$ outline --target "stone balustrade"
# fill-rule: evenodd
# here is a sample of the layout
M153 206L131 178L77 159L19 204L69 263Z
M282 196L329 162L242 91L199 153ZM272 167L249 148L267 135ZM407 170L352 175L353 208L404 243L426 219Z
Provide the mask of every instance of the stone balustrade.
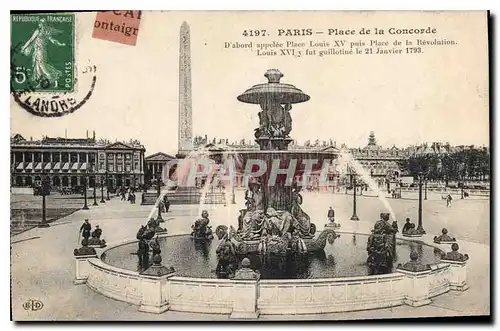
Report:
M450 265L448 264L441 263L436 265L431 265L429 270L415 272L397 268L397 272L405 275L405 296L404 303L414 307L422 306L431 303L430 299L438 295L448 292L450 289L449 275Z
M229 314L232 312L235 298L234 292L235 282L231 280L221 279L210 279L181 277L173 277L169 279L170 306L172 310L188 312L210 313Z
M451 260L441 259L441 262L449 265L449 273L448 278L449 282L450 290L463 291L468 290L467 278L466 261L457 261Z
M117 300L140 306L139 310L154 313L161 313L169 309L175 311L205 313L230 314L230 318L256 318L261 314L310 314L340 312L384 308L407 304L413 306L429 304L432 298L452 290L467 290L466 262L441 260L443 262L430 266L429 270L415 272L399 269L394 273L381 275L320 279L273 280L241 279L213 279L181 277L170 274L158 276L145 275L107 265L95 256L76 256L76 281L84 282L95 291Z
M404 274L394 273L385 275L340 278L322 279L278 280L260 280L259 287L258 309L263 314L306 314L339 312L391 307L402 304L405 295L404 280Z
M143 276L139 275L139 273L118 268L106 264L96 257L88 260L90 267L86 284L95 291L113 299L137 305L141 305L143 298L143 291L142 280Z

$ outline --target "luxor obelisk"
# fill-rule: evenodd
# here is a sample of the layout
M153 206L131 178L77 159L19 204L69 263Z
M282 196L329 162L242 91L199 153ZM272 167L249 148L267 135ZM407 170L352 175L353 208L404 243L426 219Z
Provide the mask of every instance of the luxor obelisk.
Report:
M191 79L191 65L190 42L190 29L187 22L183 22L180 29L180 40L179 63L179 106L178 153L177 157L182 158L184 157L193 150L192 116L192 102Z

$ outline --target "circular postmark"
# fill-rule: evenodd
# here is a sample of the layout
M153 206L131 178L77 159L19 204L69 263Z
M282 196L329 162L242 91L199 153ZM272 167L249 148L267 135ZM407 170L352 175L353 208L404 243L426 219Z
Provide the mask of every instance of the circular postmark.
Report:
M95 65L89 64L84 66L82 70L78 72L79 79L74 78L74 86L79 86L72 91L58 92L47 92L47 88L50 86L51 82L43 76L38 79L33 79L26 81L22 89L15 88L16 84L27 79L30 69L19 65L15 61L15 54L19 51L20 45L15 45L11 51L11 70L10 89L14 100L19 106L33 115L41 117L59 117L70 114L81 108L92 96L97 80L97 69Z

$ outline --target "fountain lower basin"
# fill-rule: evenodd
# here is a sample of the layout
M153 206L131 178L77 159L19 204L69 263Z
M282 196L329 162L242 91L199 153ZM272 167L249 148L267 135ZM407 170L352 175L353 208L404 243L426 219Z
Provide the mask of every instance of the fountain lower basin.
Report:
M343 234L331 244L327 243L324 251L314 254L310 254L303 258L285 258L281 257L271 258L263 263L258 255L253 254L249 255L253 268L261 273L261 279L313 279L339 277L368 276L368 270L366 264L366 243L368 236L360 234ZM216 250L218 242L215 238L212 242L195 242L189 235L159 238L164 266L174 266L177 276L200 278L217 278L215 271L217 264ZM102 261L111 266L132 271L138 271L137 243L134 242L107 250L101 257ZM434 248L423 243L401 240L397 240L397 257L394 264L407 262L411 251L415 250L419 253L420 261L425 264L435 264L440 262L440 255L434 252Z

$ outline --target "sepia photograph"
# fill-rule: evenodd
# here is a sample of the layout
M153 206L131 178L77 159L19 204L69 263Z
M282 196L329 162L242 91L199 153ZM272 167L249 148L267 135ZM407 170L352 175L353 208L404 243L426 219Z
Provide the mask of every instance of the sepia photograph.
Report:
M11 320L17 321L384 321L423 318L491 318L490 277L490 203L491 195L489 17L488 11L161 11L117 10L94 12L10 12L10 236Z

